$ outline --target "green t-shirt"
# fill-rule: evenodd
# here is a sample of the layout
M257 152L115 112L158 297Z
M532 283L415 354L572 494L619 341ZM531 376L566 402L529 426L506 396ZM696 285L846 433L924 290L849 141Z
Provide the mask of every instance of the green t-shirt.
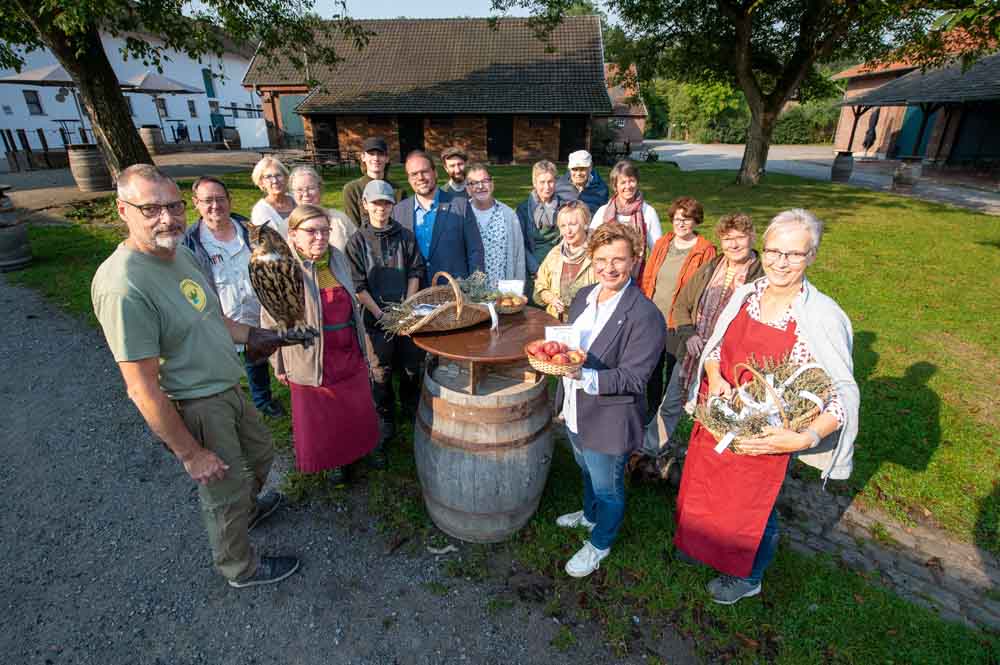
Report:
M165 260L127 248L123 242L98 268L91 285L93 307L116 362L133 361L154 357L160 358L159 380L162 390L173 400L191 399L218 394L238 384L245 370L222 318L219 300L206 281L191 252L184 246L178 247L174 260Z

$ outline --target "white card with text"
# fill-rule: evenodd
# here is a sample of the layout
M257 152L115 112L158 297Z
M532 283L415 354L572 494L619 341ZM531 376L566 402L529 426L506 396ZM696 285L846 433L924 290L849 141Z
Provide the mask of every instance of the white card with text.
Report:
M523 296L525 280L498 280L497 289L500 293L507 295L514 295Z
M556 341L567 345L571 350L580 349L580 338L579 331L572 326L545 326L545 341Z

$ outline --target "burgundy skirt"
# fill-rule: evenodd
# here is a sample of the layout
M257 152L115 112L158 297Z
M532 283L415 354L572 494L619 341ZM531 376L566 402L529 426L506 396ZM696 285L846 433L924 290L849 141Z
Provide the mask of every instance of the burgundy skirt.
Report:
M379 431L369 380L368 369L353 327L353 306L350 294L341 286L320 290L323 326L322 386L314 387L290 383L296 465L299 471L310 473L323 471L355 462L372 451L378 441Z

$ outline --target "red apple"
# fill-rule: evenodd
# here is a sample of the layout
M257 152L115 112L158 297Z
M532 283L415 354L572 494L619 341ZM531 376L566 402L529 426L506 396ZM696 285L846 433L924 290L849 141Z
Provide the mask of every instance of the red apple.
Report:
M563 353L559 353L552 356L551 363L561 365L570 364L570 361L567 355Z
M559 342L560 348L560 353L566 353L569 351L569 347L564 343Z
M537 340L527 344L526 349L527 353L533 356L542 348L544 344L544 340Z
M543 348L546 353L551 356L560 353L562 350L559 342L551 341L544 344Z
M579 364L585 360L585 356L579 351L570 351L567 355L570 360L571 364Z
M543 351L537 351L533 356L536 360L543 361L547 362L551 360L551 357Z

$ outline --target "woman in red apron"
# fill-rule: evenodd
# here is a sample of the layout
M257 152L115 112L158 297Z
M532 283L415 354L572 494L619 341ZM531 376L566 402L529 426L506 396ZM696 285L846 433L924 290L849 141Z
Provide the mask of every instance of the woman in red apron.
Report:
M723 575L707 585L713 600L727 605L760 592L763 573L774 557L778 542L778 526L775 502L785 476L791 453L809 449L840 428L844 421L844 410L839 397L834 397L808 428L800 432L771 427L764 438L740 443L746 454L738 455L727 449L717 454L717 439L697 422L692 432L678 497L676 544L681 553L719 570ZM822 226L811 214L803 220L796 217L789 222L779 215L765 234L763 256L765 277L741 289L732 299L740 304L735 316L721 317L713 337L721 335L721 342L707 348L703 361L705 374L699 388L699 400L711 395L727 395L752 378L745 369L735 373L737 364L789 356L796 363L817 362L797 315L808 310L796 305L804 290L804 272L814 258Z
M282 350L274 356L275 372L279 379L289 384L291 394L293 436L297 470L306 473L330 472L329 481L338 485L345 480L344 467L371 453L378 442L378 424L369 378L369 369L362 349L360 316L353 297L353 284L346 256L330 243L330 223L325 210L317 206L305 205L296 208L289 218L289 242L300 260L304 282L306 324L323 332L313 346L288 351Z

